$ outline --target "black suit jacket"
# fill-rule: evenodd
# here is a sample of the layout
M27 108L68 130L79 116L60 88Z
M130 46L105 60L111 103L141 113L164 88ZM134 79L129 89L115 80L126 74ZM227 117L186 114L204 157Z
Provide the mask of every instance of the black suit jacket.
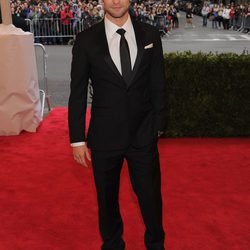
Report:
M111 58L105 32L104 21L100 22L77 36L72 52L73 56L72 60L71 77L71 90L68 108L69 113L68 117L70 137L70 142L87 141L88 147L95 150L111 150L124 149L132 144L137 147L140 147L152 143L157 137L157 131L164 129L163 115L165 106L165 76L163 56L161 41L158 30L147 24L138 22L132 21L135 33L138 51L130 83L126 84ZM87 89L89 78L91 79L93 87L93 100L92 104L90 125L87 136L85 136L85 116L87 101ZM152 48L144 49L149 44L153 44Z

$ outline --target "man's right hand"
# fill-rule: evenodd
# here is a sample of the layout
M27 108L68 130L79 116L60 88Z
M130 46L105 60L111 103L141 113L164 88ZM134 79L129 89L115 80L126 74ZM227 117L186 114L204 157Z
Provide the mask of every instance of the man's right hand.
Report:
M84 166L84 167L88 167L87 161L85 160L91 161L91 157L90 154L89 149L88 149L86 144L83 145L74 147L72 147L73 155L73 156L77 163L78 163Z

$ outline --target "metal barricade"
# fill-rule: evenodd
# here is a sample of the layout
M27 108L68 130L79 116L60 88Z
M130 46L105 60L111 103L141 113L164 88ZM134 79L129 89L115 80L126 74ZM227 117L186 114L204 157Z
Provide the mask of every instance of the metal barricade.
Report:
M34 33L34 38L43 38L64 37L73 37L79 32L89 27L89 23L85 24L85 20L76 20L72 19L72 21L67 25L62 24L60 19L58 18L49 18L45 19L25 19L26 23L29 28L30 32Z
M32 34L33 32L33 28L32 21L29 19L25 19L26 23L26 24L29 28L29 30Z
M244 27L244 31L248 32L249 35L250 33L250 16L246 16L248 17L245 17L245 21L244 25L243 29Z
M243 19L242 15L239 15L235 24L236 29L239 30L241 28L242 24L242 19Z
M57 43L56 40L61 42L66 41L67 43L70 39L74 39L77 34L82 31L88 28L102 19L98 18L95 18L71 19L67 24L62 22L60 18L46 18L42 19L26 19L27 24L30 26L30 30L34 35L35 42L38 43L43 42L41 43L50 44Z
M38 48L42 50L43 56L42 62L43 66L43 75L42 86L39 87L40 96L42 108L42 116L44 115L45 103L47 104L48 110L49 111L51 110L50 99L50 97L48 87L47 70L47 57L48 57L44 46L43 45L38 43L34 43L35 49ZM36 55L37 57L37 54Z
M240 27L236 30L239 32L243 32L244 30L245 23L246 21L246 17L242 15L241 15L237 18L240 18L241 24L240 22Z
M35 38L44 38L63 37L67 37L72 38L79 32L83 30L84 30L84 24L82 20L74 19L70 20L70 22L66 24L62 22L61 22L60 18L47 18L43 19L37 19L29 20L31 19L26 19L26 21L30 26Z
M100 18L95 18L91 18L75 19L71 19L68 24L63 24L60 18L55 18L35 19L31 20L29 19L25 19L30 28L30 31L34 34L34 38L36 43L40 43L51 44L56 43L55 40L59 38L62 43L62 40L67 41L70 39L74 39L77 34L82 31L88 28L102 19ZM158 28L162 35L170 35L165 30L167 27L170 31L169 23L164 16L156 16L155 20L150 22L151 25L155 25Z
M154 21L152 20L147 19L146 22L148 24L154 26Z

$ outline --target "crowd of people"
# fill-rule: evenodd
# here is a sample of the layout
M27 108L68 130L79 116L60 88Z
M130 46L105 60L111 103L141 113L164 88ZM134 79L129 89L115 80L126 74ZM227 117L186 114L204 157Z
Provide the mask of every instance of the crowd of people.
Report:
M103 6L101 1L98 2L93 0L71 0L67 1L63 0L46 0L48 1L40 0L11 0L11 8L12 16L19 17L23 19L30 19L34 30L35 36L42 37L40 24L45 25L44 21L54 20L58 20L60 23L57 34L62 33L62 39L57 39L45 38L45 42L54 43L68 43L69 38L65 37L69 28L77 32L90 26L103 19L104 13ZM171 4L167 1L156 2L155 0L147 0L149 1L137 2L132 2L129 10L130 14L136 19L159 27L162 31L165 34L169 33L171 29L179 27L179 9L178 4ZM47 30L45 36L54 33L51 31L55 30L54 22L49 24L50 31ZM37 42L41 42L41 38L37 38Z
M33 29L36 38L36 42L55 44L62 43L68 43L73 33L74 35L80 31L89 27L103 18L104 14L103 5L101 0L97 1L91 0L10 0L12 15L13 19L29 19ZM163 34L167 34L174 28L179 28L179 9L186 11L186 26L190 25L194 27L192 20L193 14L197 14L192 4L184 1L160 0L162 1L149 0L145 1L132 1L129 11L131 15L138 20L145 22L158 27ZM238 21L241 16L250 16L250 4L240 5L227 5L212 3L206 0L200 8L199 11L203 19L203 26L206 28L210 20L212 28L217 29L236 29Z
M223 5L222 3L218 4L208 3L210 2L204 2L204 4L201 11L201 14L203 18L203 27L207 27L208 20L212 22L212 28L215 29L237 29L237 25L239 20L239 18L246 17L250 16L250 4L246 4L234 5L234 3L233 3L229 5Z
M225 5L226 4L207 1L204 1L202 5L194 5L190 2L181 2L180 7L181 10L186 12L186 22L185 26L195 27L193 24L193 18L194 14L202 16L203 22L203 27L207 27L209 22L211 22L211 27L214 29L226 29L224 30L233 29L238 29L241 24L242 18L246 18L246 17L250 16L250 4L240 4L236 5L233 3ZM250 18L246 21L250 22Z

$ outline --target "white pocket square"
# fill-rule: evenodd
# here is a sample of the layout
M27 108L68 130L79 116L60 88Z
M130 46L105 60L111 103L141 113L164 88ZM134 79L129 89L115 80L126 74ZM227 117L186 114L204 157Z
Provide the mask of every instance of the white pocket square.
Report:
M151 43L147 45L143 48L146 49L153 48L153 43Z

